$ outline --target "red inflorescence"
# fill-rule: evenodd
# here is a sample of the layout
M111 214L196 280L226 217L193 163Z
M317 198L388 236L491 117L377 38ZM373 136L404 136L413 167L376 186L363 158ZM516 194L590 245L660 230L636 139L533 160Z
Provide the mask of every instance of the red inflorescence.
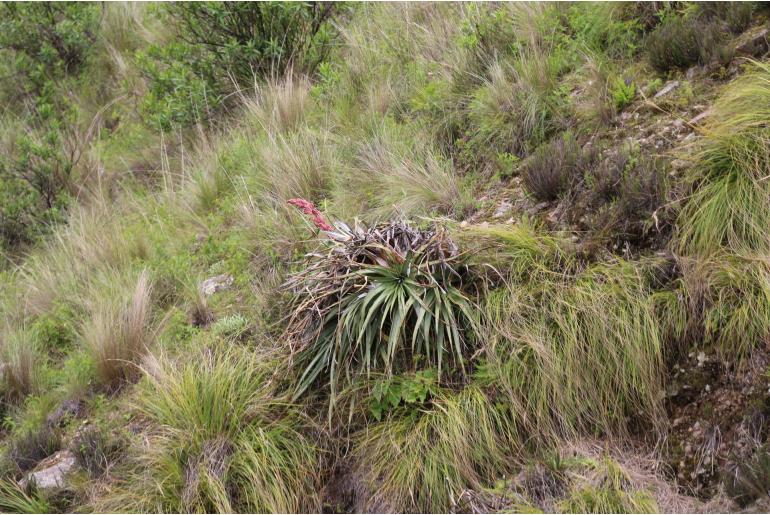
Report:
M314 224L320 229L324 231L329 231L334 230L332 226L326 222L321 213L313 203L304 199L298 198L288 200L288 203L302 210L304 214L311 216Z

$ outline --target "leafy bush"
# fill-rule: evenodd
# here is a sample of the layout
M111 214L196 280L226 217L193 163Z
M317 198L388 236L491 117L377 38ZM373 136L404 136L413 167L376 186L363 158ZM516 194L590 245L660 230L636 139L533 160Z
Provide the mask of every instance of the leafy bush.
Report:
M577 182L581 180L583 174L594 160L593 152L585 151L570 132L565 134L551 142L538 148L523 167L522 174L523 183L529 193L539 200L544 201L555 200Z
M327 251L310 254L304 268L292 276L286 287L296 295L287 335L292 343L297 365L303 369L297 385L296 396L301 395L325 372L333 397L343 379L349 380L351 375L379 371L390 375L421 363L436 367L439 379L447 369L455 373L464 371L466 346L474 325L471 300L462 292L465 273L456 246L443 229L418 230L400 221L366 229L358 226L352 229L340 223L323 243Z
M25 92L43 96L46 88L50 87L50 82L73 73L83 66L89 54L89 49L95 40L99 10L97 5L72 2L40 2L38 3L7 3L0 5L0 49L12 52L15 58L14 66L28 79L23 84L27 88Z
M646 37L645 46L650 64L661 73L677 68L684 68L701 63L706 63L721 52L724 37L718 23L693 16L684 16L674 15L668 17L651 33Z
M436 384L437 376L435 370L427 369L408 376L400 376L377 381L372 388L370 408L370 412L377 421L381 420L383 414L395 409L402 405L408 408L418 407L425 403L428 399L436 394Z
M225 96L234 89L233 81L240 86L253 83L255 78L281 77L287 69L311 74L326 57L336 38L330 20L340 8L336 5L313 2L294 3L284 2L229 2L170 3L161 7L164 13L179 32L179 39L163 46L154 45L138 56L138 63L149 83L149 91L143 106L145 117L165 129L175 125L185 125L206 120L225 102Z
M67 126L75 122L75 112L67 95L62 94L65 79L78 75L82 71L96 37L99 10L96 4L65 2L41 2L37 3L5 3L0 6L0 48L12 64L13 77L21 87L4 89L1 101L7 111L20 117L26 124L0 151L3 158L0 167L0 236L3 245L10 248L33 241L51 223L60 221L62 208L67 204L72 172L79 155L78 145L72 142Z

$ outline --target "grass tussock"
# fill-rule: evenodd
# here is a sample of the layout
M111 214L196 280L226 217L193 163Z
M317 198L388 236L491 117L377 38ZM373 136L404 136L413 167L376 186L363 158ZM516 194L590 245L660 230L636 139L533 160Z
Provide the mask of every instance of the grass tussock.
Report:
M679 215L678 250L689 254L706 255L724 249L735 251L765 251L770 249L766 228L770 222L770 208L766 200L770 191L767 178L767 170L770 165L770 132L765 125L770 112L770 66L763 63L750 63L748 72L732 83L714 105L713 114L705 128L705 137L695 156L698 164L690 178L695 190Z
M40 356L37 347L37 342L29 331L15 331L3 333L0 343L0 359L2 366L0 373L0 396L6 401L16 401L34 392L38 386L38 371L40 364Z
M0 479L0 508L6 513L39 514L46 513L55 513L54 507L46 500L42 497L36 494L31 494L27 492L14 481L9 479Z
M645 415L650 420L659 420L659 402L663 381L662 344L654 305L650 297L649 278L633 263L622 261L591 266L576 272L550 267L545 254L532 261L532 255L522 254L530 263L523 277L516 262L505 285L491 292L484 307L488 320L482 338L487 341L487 363L481 376L499 387L510 404L513 424L521 438L531 437L550 439L573 435L585 430L624 433L628 416ZM516 239L510 239L506 246L515 249L518 244Z
M506 420L482 390L471 385L456 395L447 395L433 401L432 407L408 417L393 418L369 427L354 437L353 458L356 464L356 474L363 478L372 489L364 503L367 510L383 512L423 512L446 511L453 509L465 489L479 487L507 471L506 453L509 449Z
M121 281L109 284L105 290L98 293L96 298L91 300L91 316L84 324L81 330L82 338L86 344L96 368L95 372L100 383L110 389L117 388L127 382L135 380L139 374L138 364L151 346L155 336L152 326L152 307L151 300L152 286L147 271L141 271L129 295L122 290L127 285Z
M770 263L767 256L718 254L709 259L684 266L683 286L689 309L690 320L683 327L692 329L694 323L699 329L689 337L700 337L702 345L711 346L726 359L738 359L748 356L751 351L764 344L770 330Z
M246 110L262 129L270 133L290 132L301 124L309 107L310 97L310 82L304 77L298 77L289 72L282 81L271 80L263 85L255 85L255 94L253 98L242 98Z
M356 164L351 178L367 195L364 205L369 204L380 217L407 216L425 212L461 216L468 210L471 200L469 188L457 174L451 162L421 142L420 133L411 135L402 128L381 127L376 129L372 138L358 148ZM415 145L403 144L412 138ZM348 188L349 184L339 185Z
M147 383L142 385L137 408L152 423L147 446L137 450L126 478L105 500L105 508L169 513L186 512L292 512L317 510L316 488L318 456L313 444L297 430L302 423L273 392L269 380L270 370L269 361L248 351L233 348L223 351L206 350L199 358L175 365L163 358L152 366Z

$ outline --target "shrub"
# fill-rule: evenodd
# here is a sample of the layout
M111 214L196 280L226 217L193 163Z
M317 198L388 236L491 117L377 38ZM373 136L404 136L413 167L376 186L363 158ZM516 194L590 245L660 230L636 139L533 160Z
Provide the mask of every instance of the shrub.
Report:
M146 353L154 335L150 327L151 317L151 285L147 272L143 271L139 276L133 288L132 295L127 300L124 292L109 292L112 298L98 298L92 308L91 318L86 321L82 329L82 336L88 347L96 367L96 372L100 383L111 389L119 388L123 383L136 379L139 372L137 365L142 356Z
M667 193L667 169L662 161L640 155L631 148L621 148L608 156L588 173L586 183L587 189L579 193L570 208L569 216L574 222L593 232L592 236L598 240L609 239L619 245L638 245L644 242L646 238L656 236L663 232L669 224L665 213L658 213L659 208L665 204Z
M149 93L144 102L145 117L165 129L175 125L187 125L199 121L204 121L223 104L226 95L234 89L233 83L248 84L259 78L283 76L286 70L310 73L324 60L334 40L334 33L330 20L340 7L332 4L271 2L261 3L233 2L202 2L197 4L175 3L162 6L163 11L179 32L179 39L164 46L154 45L139 55L138 63L149 83Z
M423 360L436 368L439 377L449 369L450 373L464 371L466 346L474 325L471 300L463 293L464 271L455 245L443 229L418 230L400 221L366 229L358 226L352 229L340 223L323 244L327 251L310 254L303 269L290 278L286 287L296 295L288 325L287 336L302 372L297 385L296 396L302 395L322 374L327 374L333 405L335 392L344 379L349 380L352 375L380 371L388 375L404 370Z
M700 21L693 17L688 17L675 15L666 18L657 28L646 37L645 47L651 66L662 73L677 68L685 68L706 60L711 49L704 45L708 40L705 35L713 32L715 27L705 22Z
M88 58L96 36L98 7L94 4L41 2L30 4L0 4L0 48L8 53L14 78L23 87L4 89L2 101L7 111L20 117L26 123L0 150L3 159L0 167L0 243L9 248L31 242L52 223L60 221L67 202L73 170L79 158L79 143L70 134L69 126L75 123L76 113L66 94L61 94L64 79L78 75Z
M32 4L3 4L0 8L0 48L13 52L17 58L14 64L28 79L25 85L34 93L42 95L50 80L73 73L84 64L89 54L90 46L95 42L99 8L93 4L41 2Z
M582 179L583 174L594 159L592 151L585 151L571 133L565 134L551 142L538 148L523 167L522 175L523 183L529 193L541 201L553 201Z
M732 33L738 34L747 29L751 23L753 13L755 9L755 3L750 1L742 2L736 2L730 1L728 2L698 3L697 5L700 15L707 20L720 20L724 22Z
M222 352L211 351L177 365L162 359L153 366L148 382L142 385L138 401L138 409L154 426L146 447L142 447L121 487L105 499L107 511L120 507L138 511L227 513L236 512L301 512L318 510L316 487L318 457L312 444L297 430L301 423L280 398L274 397L269 380L274 361L231 348Z

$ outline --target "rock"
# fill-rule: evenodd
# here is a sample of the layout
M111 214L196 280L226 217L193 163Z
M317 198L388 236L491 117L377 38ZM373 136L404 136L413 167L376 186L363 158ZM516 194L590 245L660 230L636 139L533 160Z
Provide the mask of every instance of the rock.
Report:
M201 293L206 296L209 296L217 292L228 289L232 285L234 280L232 276L228 274L217 275L202 282L199 287Z
M492 217L496 219L504 217L513 207L511 203L507 201L503 201L497 208L494 213Z
M76 467L76 457L68 450L64 450L56 453L40 462L35 469L24 477L19 483L22 488L26 488L31 483L41 490L57 489L65 486L65 477L69 473Z
M671 166L673 170L684 170L689 168L693 166L694 165L690 162L686 160L680 159L675 159L671 161Z
M711 112L707 110L697 115L688 122L689 125L695 125L708 116Z
M82 415L84 406L81 400L77 399L66 399L57 407L55 411L49 414L46 420L50 426L58 426L68 417L76 418Z
M770 49L770 41L769 43L770 32L767 27L760 27L758 28L744 33L739 39L736 45L736 54L746 56L755 57L765 53Z
M680 86L680 81L670 81L654 95L654 98L659 98L669 93Z

